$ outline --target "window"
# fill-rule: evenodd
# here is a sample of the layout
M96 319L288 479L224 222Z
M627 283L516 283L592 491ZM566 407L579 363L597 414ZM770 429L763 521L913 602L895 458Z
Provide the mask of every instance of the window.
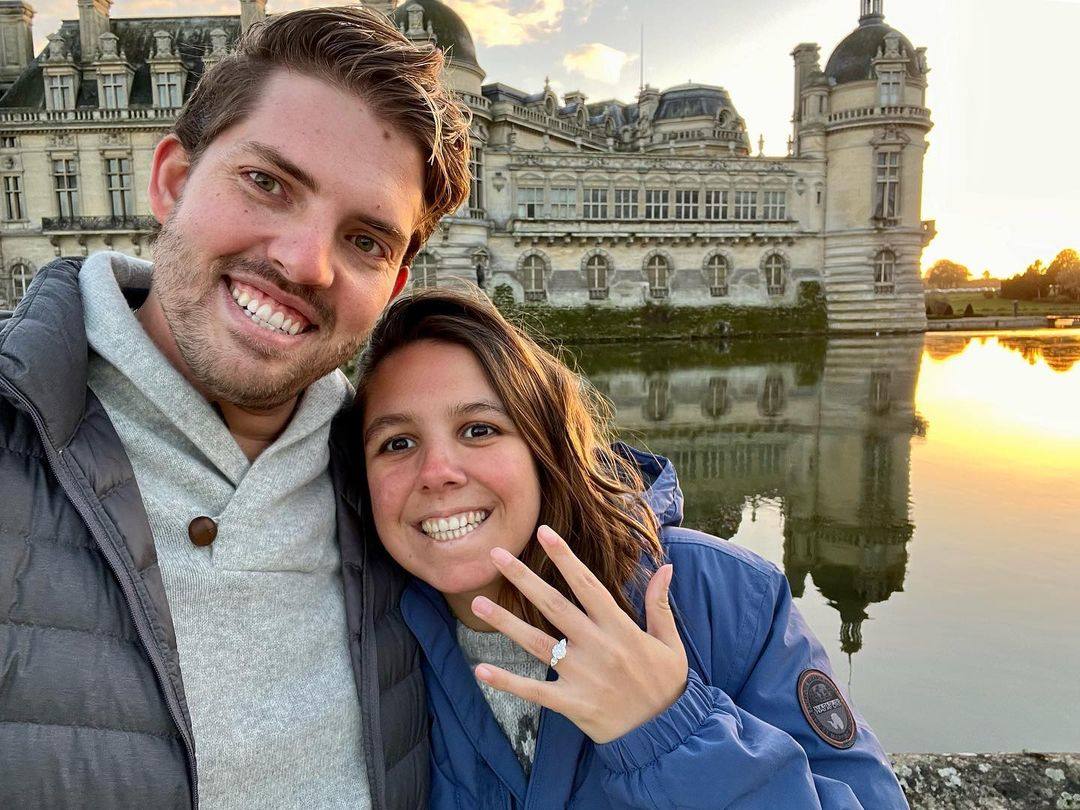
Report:
M69 110L74 108L74 77L70 75L53 75L48 77L48 90L49 108L56 110Z
M768 295L782 295L785 289L785 280L784 276L785 264L783 257L777 254L773 254L768 256L765 262L764 267Z
M734 206L733 219L738 220L753 220L757 219L757 191L736 191L734 194Z
M9 149L17 148L17 136L11 135L0 136L0 148Z
M713 254L706 263L706 272L711 295L715 297L721 297L728 295L728 282L729 264L726 258L720 254Z
M786 191L765 191L763 194L763 218L768 221L776 221L786 219Z
M470 150L470 176L471 180L468 204L470 210L470 214L483 212L484 206L483 181L483 156L480 148L473 146Z
M538 218L543 216L543 189L540 187L528 187L518 187L518 217L522 219L531 219Z
M25 295L33 277L33 272L27 264L23 262L16 262L11 267L10 273L11 277L11 299L12 305L17 304Z
M590 256L586 263L586 272L590 296L590 300L605 299L608 295L608 276L610 265L607 258L600 254Z
M78 193L78 178L75 158L61 158L52 160L54 184L59 216L63 219L72 219L79 216Z
M675 219L682 220L695 220L698 216L698 206L699 192L696 190L676 190L675 197Z
M728 217L728 192L719 190L709 190L705 192L704 219L713 221L726 220Z
M669 215L669 191L665 189L647 189L645 195L645 219L662 220L667 219Z
M718 418L726 414L730 409L732 403L728 391L729 386L727 378L722 377L710 377L708 385L708 391L702 403L702 414L712 418Z
M21 175L5 175L3 179L4 195L4 219L8 221L19 221L25 218L25 207L22 188Z
M883 71L879 78L879 96L881 106L895 106L902 104L902 74L898 71L893 70Z
M889 412L891 403L891 372L878 370L871 372L870 391L870 407L873 413L880 415Z
M181 76L179 72L173 71L161 71L156 73L154 77L158 103L158 107L169 108L180 107L182 103L181 94Z
M437 261L435 257L425 251L418 254L413 261L412 267L413 279L413 286L419 288L433 288L437 286Z
M551 192L551 216L555 218L564 219L576 218L576 189L572 187L552 187Z
M666 298L668 294L668 286L670 267L668 260L662 255L657 254L648 258L646 265L646 273L650 289L650 295L654 298Z
M607 218L607 188L583 188L583 218L588 219L603 219Z
M131 163L130 158L121 157L106 158L106 181L112 216L117 219L126 217L133 214Z
M874 292L880 294L894 293L894 281L896 262L896 257L894 252L890 250L882 250L876 255L874 269Z
M541 301L546 298L545 283L545 263L543 257L539 255L533 254L526 257L522 263L524 292L526 301Z
M106 109L123 109L128 106L127 87L127 76L121 73L109 73L101 75L102 107Z
M774 372L767 375L761 396L758 402L759 413L767 417L775 417L781 413L785 404L785 385L783 377L778 373Z
M900 170L900 153L896 151L883 151L876 154L875 206L874 217L878 219L896 219L898 215Z
M622 188L616 188L614 192L614 219L638 219L638 189Z

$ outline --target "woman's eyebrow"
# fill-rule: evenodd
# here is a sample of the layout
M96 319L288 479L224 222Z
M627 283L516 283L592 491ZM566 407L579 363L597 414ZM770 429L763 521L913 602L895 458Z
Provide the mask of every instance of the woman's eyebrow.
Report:
M410 415L403 413L393 413L380 416L372 420L364 432L363 440L366 445L374 435L384 429L406 423L412 421Z
M451 416L465 416L487 411L493 411L502 415L506 415L506 410L500 403L487 400L474 401L476 402L461 403L450 409Z

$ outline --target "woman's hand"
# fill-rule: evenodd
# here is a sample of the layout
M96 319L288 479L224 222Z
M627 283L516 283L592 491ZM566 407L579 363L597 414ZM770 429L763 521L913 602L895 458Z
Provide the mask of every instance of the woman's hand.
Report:
M566 655L557 665L558 680L547 682L521 677L486 663L476 666L475 675L484 682L566 716L596 743L605 743L623 735L667 710L679 697L686 687L688 663L668 599L673 566L664 564L651 578L645 594L647 632L641 630L588 568L572 552L564 540L549 527L542 525L536 534L541 545L558 568L584 608L585 613L504 549L494 548L490 554L498 570L567 637ZM520 619L485 597L476 597L471 606L476 615L542 661L550 662L556 639Z

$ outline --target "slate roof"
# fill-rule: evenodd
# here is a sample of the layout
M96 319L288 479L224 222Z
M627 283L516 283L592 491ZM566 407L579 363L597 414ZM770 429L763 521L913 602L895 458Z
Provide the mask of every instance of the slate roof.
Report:
M862 19L858 28L846 37L833 52L829 59L824 72L832 84L841 84L875 78L871 65L879 49L884 49L886 34L895 33L899 36L900 47L909 58L907 65L907 75L913 78L920 77L916 56L916 49L905 36L888 25L879 16L869 16Z

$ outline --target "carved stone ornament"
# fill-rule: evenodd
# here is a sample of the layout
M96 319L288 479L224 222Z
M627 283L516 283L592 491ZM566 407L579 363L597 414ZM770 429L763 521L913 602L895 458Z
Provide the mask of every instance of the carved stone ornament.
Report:
M228 54L226 48L227 40L227 33L223 30L219 28L215 28L210 32L211 50L211 55L222 57Z
M119 38L113 33L107 31L98 36L99 60L116 60L120 58L118 47Z
M47 36L48 44L48 53L47 60L51 62L59 62L68 61L68 51L66 41L58 34L53 33Z
M129 145L129 137L126 132L118 130L107 130L101 133L101 144L107 146L125 146Z
M54 133L49 136L48 144L52 148L76 148L76 139L74 134L70 133Z
M174 57L172 45L172 36L166 31L162 30L154 31L155 47L155 51L154 58L161 59L170 59Z
M884 145L896 145L903 146L911 143L911 138L894 124L890 124L885 126L883 130L877 132L870 142L871 146L878 147Z

